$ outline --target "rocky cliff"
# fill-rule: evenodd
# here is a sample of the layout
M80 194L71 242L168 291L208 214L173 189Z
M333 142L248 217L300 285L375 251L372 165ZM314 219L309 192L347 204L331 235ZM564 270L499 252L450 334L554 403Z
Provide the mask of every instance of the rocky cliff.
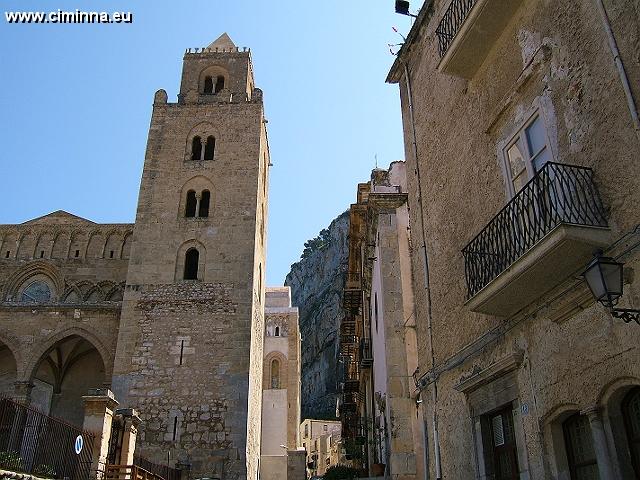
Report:
M291 286L292 304L299 307L299 326L302 339L301 408L302 418L313 418L330 419L335 418L336 403L338 388L337 366L339 347L339 327L342 316L342 292L348 253L347 238L349 223L349 215L348 210L332 221L328 228L321 231L319 236L305 243L305 248L300 261L292 265L290 273L286 276L285 285Z

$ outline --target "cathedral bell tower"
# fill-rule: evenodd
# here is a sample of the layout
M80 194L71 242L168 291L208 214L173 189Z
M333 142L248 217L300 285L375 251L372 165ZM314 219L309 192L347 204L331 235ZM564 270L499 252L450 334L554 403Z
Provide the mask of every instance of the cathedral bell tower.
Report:
M250 51L236 47L225 33L206 48L188 49L184 55L181 85L177 103L168 103L165 90L156 91L147 145L112 382L120 407L135 407L144 421L137 450L152 460L191 463L193 478L204 477L255 479L258 471L262 377L262 334L264 327L264 285L269 152L261 89L255 88Z

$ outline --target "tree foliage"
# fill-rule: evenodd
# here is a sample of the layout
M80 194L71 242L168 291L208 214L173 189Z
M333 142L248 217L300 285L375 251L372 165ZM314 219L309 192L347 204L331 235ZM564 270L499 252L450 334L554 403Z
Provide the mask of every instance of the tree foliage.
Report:
M303 252L300 259L304 259L306 258L315 252L323 249L329 246L330 242L330 233L328 229L324 229L320 231L318 236L312 239L305 242Z
M348 466L344 465L336 465L328 468L323 476L324 480L348 480L353 479L358 477L358 470Z

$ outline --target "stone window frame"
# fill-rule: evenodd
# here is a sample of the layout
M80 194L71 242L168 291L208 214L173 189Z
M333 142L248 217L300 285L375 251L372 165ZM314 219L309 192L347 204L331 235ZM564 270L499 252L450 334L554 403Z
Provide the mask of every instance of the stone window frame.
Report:
M201 164L204 162L213 162L219 159L220 155L220 149L221 143L220 138L220 133L214 125L206 121L201 121L190 130L186 138L183 163L188 165L197 164ZM201 159L192 159L192 155L193 141L195 137L200 137L201 142ZM212 159L205 159L205 147L208 137L213 137L214 141L214 150Z
M545 134L546 146L549 150L550 154L550 161L558 161L557 136L554 122L553 107L549 98L540 96L536 98L529 107L525 109L523 114L513 119L508 128L505 128L500 140L496 143L496 150L498 162L504 182L505 194L508 202L519 192L514 190L513 184L508 163L507 151L509 147L515 143L518 137L525 138L525 130L532 124L536 117L541 119ZM526 161L527 177L527 182L531 179L534 172L529 157Z
M185 283L194 282L202 282L205 280L206 250L205 246L199 241L194 238L183 243L178 249L176 257L176 261L174 277L175 282ZM187 251L192 248L196 248L199 254L198 263L197 279L189 280L184 280L185 256Z
M230 76L229 71L221 65L214 64L206 67L200 72L198 80L198 93L202 95L215 95L225 90L229 90ZM213 91L210 93L205 93L205 81L206 77L211 77L213 84ZM224 79L224 84L223 89L216 92L215 89L217 80L221 75Z
M196 175L185 182L179 192L177 219L191 222L196 221L207 221L214 216L215 212L216 198L215 193L216 191L213 183L209 178L202 175ZM197 200L195 213L197 215L190 217L186 216L186 211L187 195L190 190L194 191ZM204 191L209 191L209 198L208 213L206 217L199 216L200 210L199 202Z
M288 359L281 351L272 351L264 357L263 364L263 390L269 390L274 389L272 386L271 369L272 361L276 360L280 363L279 378L279 389L288 389Z
M517 373L523 359L522 352L516 351L494 362L479 372L474 374L457 384L454 389L465 394L468 407L474 448L475 478L482 480L493 478L487 471L486 463L488 446L486 440L486 429L485 420L487 415L502 409L509 404L512 406L514 429L518 462L518 471L520 475L527 475L529 469L527 455L527 444L521 412L522 405L520 388Z

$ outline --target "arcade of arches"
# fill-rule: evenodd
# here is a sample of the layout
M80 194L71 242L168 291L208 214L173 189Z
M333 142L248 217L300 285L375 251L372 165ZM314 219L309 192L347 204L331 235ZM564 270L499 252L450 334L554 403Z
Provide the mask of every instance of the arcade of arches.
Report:
M76 426L81 427L83 423L84 411L82 396L87 394L89 389L103 386L105 379L105 366L101 355L91 342L78 335L71 335L57 342L42 355L27 378L31 406L44 413L63 419ZM4 344L0 344L0 394L11 395L18 380L16 361L10 349Z

